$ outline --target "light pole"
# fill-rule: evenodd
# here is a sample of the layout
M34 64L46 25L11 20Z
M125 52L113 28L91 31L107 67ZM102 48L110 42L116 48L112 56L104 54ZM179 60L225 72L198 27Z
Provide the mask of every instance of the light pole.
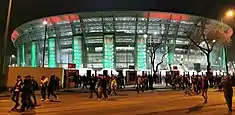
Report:
M42 61L43 64L43 68L45 65L45 59L46 45L47 31L47 26L48 22L47 24L47 18L44 22L43 20L43 23L45 26L44 41L43 44L44 42L43 49L43 63Z
M6 61L5 63L6 59L6 55L7 45L7 40L9 29L10 20L11 14L12 4L12 0L9 0L8 9L7 18L6 23L4 36L3 43L3 49L2 54L3 52L3 57L1 61L2 61L2 73L0 74L4 75L5 73Z
M226 65L225 63L226 69L226 74L229 75L228 67L228 63L227 50L227 44L224 44L225 57L225 61ZM234 11L231 9L230 9L225 12L225 16L226 18L230 18L234 17ZM221 22L223 31L224 31L223 18L222 16L221 18Z

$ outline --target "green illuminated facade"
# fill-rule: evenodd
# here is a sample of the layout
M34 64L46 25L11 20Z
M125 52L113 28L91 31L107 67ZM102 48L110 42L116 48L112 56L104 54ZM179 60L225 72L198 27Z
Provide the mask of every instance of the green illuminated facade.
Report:
M36 54L37 53L36 50L37 49L36 46L36 42L32 41L34 42L31 42L31 67L36 67L37 66L36 63L37 58L35 57L37 57Z
M74 36L73 38L72 45L72 55L73 63L76 64L76 68L81 68L82 60L82 38L78 36Z
M22 25L15 29L12 34L12 41L17 50L17 65L24 67L42 67L43 56L44 52L44 41L46 41L45 52L45 67L51 67L49 68L60 67L67 68L69 63L76 64L76 68L108 69L126 69L133 65L136 70L143 70L150 69L151 67L149 55L149 51L150 47L160 43L161 41L165 40L165 43L160 46L156 51L155 58L155 63L157 63L161 60L161 56L165 53L168 52L160 68L169 68L168 66L182 63L190 69L194 69L194 63L200 63L202 67L200 68L206 68L206 58L203 53L196 49L186 50L185 47L190 43L186 38L185 31L188 31L188 27L193 25L195 20L200 17L183 14L156 12L148 12L125 11L121 12L96 12L90 13L68 14L57 16L49 17L32 21ZM218 70L218 57L220 57L224 60L226 54L216 51L214 51L211 57L213 68ZM226 31L231 29L228 25L224 24L224 28ZM220 25L220 21L211 20L211 22ZM43 21L48 21L47 26L43 25ZM170 49L175 49L171 51L168 51Z
M146 48L146 38L145 38L142 36L138 36L137 41L136 48L137 54L136 59L137 57L137 65L136 63L137 70L143 70L147 69L146 60L147 62L146 57L147 59Z
M109 69L114 69L114 48L113 37L111 34L110 36L106 35L104 37L104 41L103 48L104 50L103 55L104 53L103 58L104 56L103 61L103 67Z
M24 67L25 67L26 64L25 59L25 47L24 43L21 47L21 66Z
M56 38L49 38L48 41L48 67L52 67L51 68L58 66L56 64Z

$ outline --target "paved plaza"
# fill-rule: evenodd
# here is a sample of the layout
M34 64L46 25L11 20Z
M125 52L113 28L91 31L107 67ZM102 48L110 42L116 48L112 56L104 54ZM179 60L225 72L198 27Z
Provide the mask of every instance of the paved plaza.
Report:
M225 115L233 113L228 113L226 104L223 97L223 93L212 90L209 91L209 99L207 104L203 104L203 99L200 95L198 96L185 96L182 91L159 91L153 90L155 91L150 91L138 94L138 95L133 91L127 91L119 92L118 96L114 96L108 101L100 101L95 98L91 99L88 99L89 95L88 93L61 93L59 96L59 100L62 102L42 102L38 99L39 104L41 105L34 110L23 113L26 114L31 115L35 114L40 115L76 115L74 114L81 115ZM7 97L0 97L0 115L17 115L21 113L13 112L8 113L12 106L13 106L13 102Z

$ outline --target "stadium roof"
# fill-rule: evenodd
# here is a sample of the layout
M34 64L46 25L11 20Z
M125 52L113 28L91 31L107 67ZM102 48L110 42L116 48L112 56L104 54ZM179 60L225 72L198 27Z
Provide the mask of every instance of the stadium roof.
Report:
M87 18L93 18L100 17L98 18L107 17L144 17L148 19L162 19L178 21L193 21L201 17L192 15L177 13L162 12L148 11L106 11L104 12L93 12L77 13L60 15L56 16L52 16L34 20L21 25L14 30L11 36L11 39L13 43L24 31L33 26L42 25L44 21L47 21L48 24L53 24L65 21L69 21L70 22L77 20L81 20ZM231 27L230 27L226 24L224 24L224 29L232 34L233 33ZM211 23L215 23L216 24L221 25L220 21L215 21L217 20L210 19Z

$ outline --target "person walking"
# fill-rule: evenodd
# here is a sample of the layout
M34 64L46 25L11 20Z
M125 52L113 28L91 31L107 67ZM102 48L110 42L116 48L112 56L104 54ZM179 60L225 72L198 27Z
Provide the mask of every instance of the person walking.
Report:
M108 81L107 80L107 76L103 76L103 79L101 79L102 91L103 96L104 94L104 99L107 100L108 99L107 90Z
M59 91L60 89L60 80L58 76L54 79L56 79L56 91Z
M97 81L97 79L94 75L94 74L90 77L89 81L90 87L90 97L88 98L92 98L93 96L93 91L95 93L98 98L98 94L95 89L95 88Z
M116 80L114 76L112 76L111 81L111 94L110 95L112 96L114 92L114 95L117 95L116 91L117 85L117 84Z
M35 91L38 90L38 84L36 80L35 81L34 77L31 77L32 87L32 96L34 100L34 105L37 106L36 94Z
M18 75L17 78L14 88L10 91L13 92L13 95L11 99L14 103L15 101L15 104L13 108L10 110L14 111L18 109L17 108L20 104L19 103L19 99L20 93L22 89L23 83L20 75Z
M137 94L139 94L140 89L141 91L142 80L141 76L138 76L136 81L137 87Z
M208 78L207 77L203 77L202 82L202 96L204 99L204 103L207 103L208 97L207 93L209 85L208 84Z
M48 84L48 78L44 76L42 76L41 81L41 98L42 96L41 100L44 101L46 98L46 92Z
M98 77L98 83L97 84L98 88L97 93L98 91L98 96L97 96L99 101L100 99L101 101L102 95L102 77L104 76L100 75Z
M223 87L224 95L224 97L226 101L228 107L228 111L232 112L232 105L233 91L231 78L229 76L226 78L224 78L222 83L221 83Z
M35 107L32 102L31 98L32 94L31 96L32 92L32 84L30 78L30 76L26 76L24 80L24 85L22 89L21 100L22 98L21 103L22 103L21 107L20 112L24 112L25 110L29 110L30 108L33 109Z
M58 98L55 93L56 87L56 82L57 82L55 78L55 75L52 75L50 78L50 80L48 86L48 91L47 89L48 93L48 96L46 101L49 101L50 97L50 95L54 96L54 99L55 97L57 101L58 99Z

